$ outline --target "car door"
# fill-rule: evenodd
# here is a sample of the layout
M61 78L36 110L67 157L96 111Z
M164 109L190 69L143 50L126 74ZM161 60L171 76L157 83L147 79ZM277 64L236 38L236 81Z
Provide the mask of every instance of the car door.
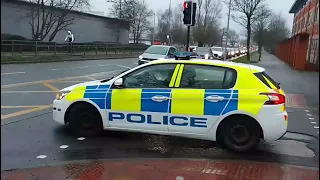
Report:
M123 88L118 88L113 85L111 89L108 93L107 100L107 106L109 110L107 112L107 117L110 127L119 128L159 131L168 131L167 123L164 116L168 115L168 110L170 102L171 89L169 87L174 71L178 68L176 64L153 64L139 69L123 76Z
M175 84L176 89L172 89L170 113L171 118L174 117L175 123L169 123L169 132L176 133L183 133L206 134L215 123L220 116L225 113L237 109L237 103L232 101L231 98L233 91L232 87L234 86L236 79L236 71L231 69L206 65L186 64L180 66L179 72Z

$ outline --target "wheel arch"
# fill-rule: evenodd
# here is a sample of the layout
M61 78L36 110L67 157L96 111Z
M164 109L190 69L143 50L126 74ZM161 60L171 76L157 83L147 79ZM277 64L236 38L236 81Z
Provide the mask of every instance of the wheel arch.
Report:
M73 104L69 104L71 105L66 109L66 111L64 115L64 123L67 124L69 122L68 117L71 110L71 109L77 105L82 104L88 104L94 107L94 108L100 115L102 120L104 119L102 115L101 114L100 109L96 104L89 100L84 99L80 99L82 100L78 100L71 103Z
M227 123L227 121L236 117L242 116L243 118L247 118L251 120L251 121L255 123L259 126L261 134L260 135L263 140L264 138L264 134L263 129L259 121L252 115L248 113L244 112L234 112L236 113L231 113L224 116L218 123L215 134L216 140L217 141L219 141L219 135L221 128L226 121Z

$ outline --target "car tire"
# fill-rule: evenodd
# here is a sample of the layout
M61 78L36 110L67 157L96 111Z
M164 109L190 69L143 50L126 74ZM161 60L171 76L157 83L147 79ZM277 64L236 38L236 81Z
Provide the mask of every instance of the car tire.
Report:
M218 136L219 136L220 142L221 142L229 149L233 151L240 152L249 152L255 149L259 143L261 136L262 132L260 127L259 124L249 117L241 116L235 116L231 118L224 120L221 125ZM245 137L235 137L235 132L238 131L239 136L239 132L243 131L245 135Z
M69 120L68 128L71 130L72 134L79 136L84 136L86 137L91 136L95 136L99 135L102 131L103 129L103 125L101 116L97 109L92 105L87 103L81 103L74 106L73 106L68 115L68 122Z

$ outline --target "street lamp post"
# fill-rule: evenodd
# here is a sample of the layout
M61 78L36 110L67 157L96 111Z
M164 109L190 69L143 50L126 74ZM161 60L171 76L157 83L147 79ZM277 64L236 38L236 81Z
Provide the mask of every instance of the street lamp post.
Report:
M231 8L231 4L232 0L229 0L229 4L228 17L227 24L226 37L226 41L224 47L224 61L226 61L227 53L227 48L228 38L229 26L230 18Z

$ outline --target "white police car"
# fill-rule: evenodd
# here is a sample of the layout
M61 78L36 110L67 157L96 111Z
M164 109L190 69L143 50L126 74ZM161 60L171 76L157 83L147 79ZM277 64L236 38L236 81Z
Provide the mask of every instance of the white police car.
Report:
M219 141L231 149L237 151L246 151L255 147L260 139L269 140L276 140L280 138L287 132L288 117L285 107L285 95L276 82L266 74L263 68L251 65L213 60L192 59L188 60L157 60L134 68L122 73L111 79L77 84L63 89L58 94L53 103L53 119L61 124L67 124L74 134L84 136L97 135L103 130L114 130L144 132L156 134L180 136L205 140Z

